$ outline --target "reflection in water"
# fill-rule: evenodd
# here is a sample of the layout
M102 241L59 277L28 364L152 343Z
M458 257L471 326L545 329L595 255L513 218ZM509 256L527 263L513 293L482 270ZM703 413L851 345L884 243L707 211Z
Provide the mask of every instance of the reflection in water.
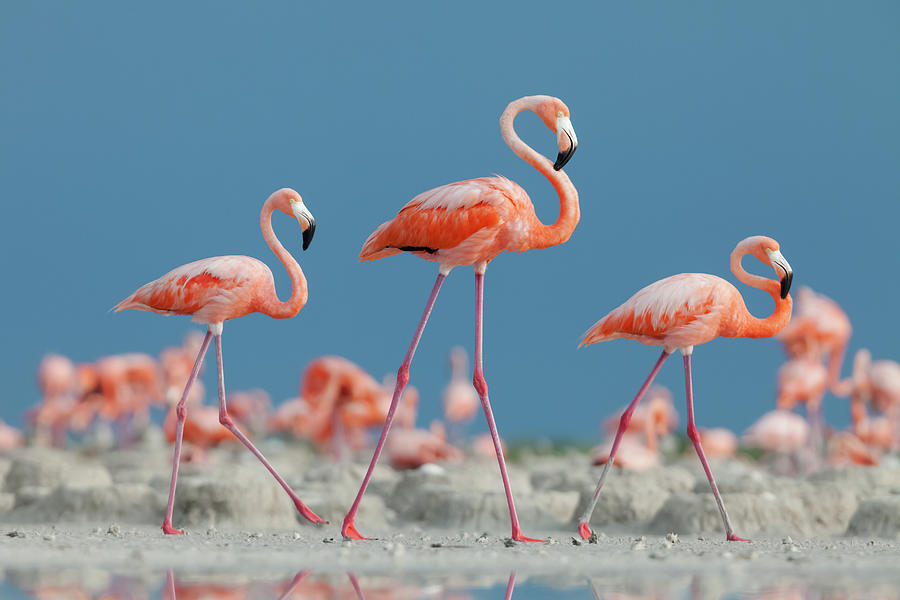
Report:
M6 572L7 583L0 585L0 598L36 598L42 600L147 600L159 598L170 600L492 600L506 599L529 600L537 598L615 600L660 599L710 600L723 597L743 600L796 599L842 600L862 597L886 600L900 600L896 580L878 581L868 577L841 577L838 572L826 577L812 577L801 574L777 576L753 572L708 574L684 573L621 573L607 577L549 576L518 575L522 580L517 591L517 573L489 575L459 574L397 574L393 576L316 573L304 569L293 575L271 576L213 572L206 573L171 571L147 575L120 576L97 570L56 569Z

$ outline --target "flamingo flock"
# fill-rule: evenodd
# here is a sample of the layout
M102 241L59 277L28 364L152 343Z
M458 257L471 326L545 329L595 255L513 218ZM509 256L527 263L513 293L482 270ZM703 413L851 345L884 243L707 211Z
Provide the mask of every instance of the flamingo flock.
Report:
M224 322L257 312L279 320L296 317L308 300L307 280L298 262L276 237L272 222L278 212L297 223L304 252L313 240L317 222L299 194L291 188L278 189L264 201L260 214L261 235L291 279L291 296L279 300L269 266L248 256L221 256L190 262L146 283L113 307L114 312L129 310L188 316L207 330L190 332L180 345L164 349L158 357L137 353L116 354L80 364L58 354L47 354L37 370L42 399L26 416L36 441L62 448L70 436L87 436L96 428L109 426L121 447L136 443L157 408L167 412L162 424L173 454L163 533L182 534L172 523L179 466L184 459L203 463L208 449L223 443L242 444L276 480L304 519L325 526L251 440L278 434L308 441L324 460L346 462L371 449L367 470L339 528L345 540L367 540L356 527L357 512L382 453L394 469L414 469L433 462L464 460L467 454L496 458L509 514L512 541L541 542L524 534L516 508L500 434L489 397L483 358L485 276L488 264L502 253L550 248L568 241L580 219L579 194L564 170L578 146L568 106L558 98L538 94L511 101L500 117L500 133L510 150L549 180L558 195L560 213L553 224L542 224L525 189L502 175L446 184L418 194L364 241L358 259L365 262L405 253L437 264L437 275L398 371L380 381L358 364L342 356L319 356L301 370L298 396L275 407L264 390L225 392L223 338ZM863 349L854 357L852 377L841 379L841 370L852 330L849 318L834 301L805 287L797 291L796 306L790 294L793 272L776 239L756 235L739 241L730 256L730 268L737 280L772 297L775 309L763 319L750 314L738 289L724 278L704 273L681 273L647 285L584 332L580 347L622 338L661 348L661 353L632 401L603 427L610 438L591 452L590 462L603 468L592 497L576 525L582 538L591 538L589 522L611 467L642 470L660 465L660 441L673 433L680 420L670 391L651 384L671 353L682 354L686 405L686 436L700 461L719 510L728 541L745 541L736 534L707 457L729 457L738 452L739 437L724 428L700 429L695 422L692 379L693 348L717 338L778 338L788 358L776 375L775 409L747 430L742 441L778 455L807 456L806 468L816 468L817 462L875 464L883 454L900 449L900 365L893 361L875 360ZM450 377L442 396L444 419L418 427L419 390L409 384L411 364L444 281L454 267L473 267L475 300L473 379L466 380L467 356L462 347L450 350ZM519 138L513 125L517 114L532 111L555 135L557 158L552 162ZM827 394L850 399L851 426L845 431L828 430L822 413ZM209 346L215 347L218 406L206 405L200 375ZM466 440L465 431L481 405L490 434ZM774 271L775 278L749 274L741 263L749 255ZM0 423L0 447L22 445L23 434ZM806 418L794 412L802 404Z

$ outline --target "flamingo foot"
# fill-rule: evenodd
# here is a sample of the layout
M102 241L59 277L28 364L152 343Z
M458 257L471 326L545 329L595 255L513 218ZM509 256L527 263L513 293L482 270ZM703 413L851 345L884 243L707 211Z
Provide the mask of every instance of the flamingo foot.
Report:
M523 535L521 529L514 529L511 538L515 541L520 542L524 542L543 543L547 541L543 539L530 538Z
M342 535L345 539L367 541L371 541L375 538L368 538L361 535L355 526L352 520L347 521L345 517L341 531Z
M592 534L589 526L587 522L580 522L578 526L578 530L581 538L585 540L589 540Z
M727 541L734 541L751 542L752 540L739 537L733 533L728 533L726 537Z
M165 535L184 535L183 531L175 529L170 522L164 521L163 526L162 524L162 529Z
M302 502L298 498L294 500L295 506L302 516L309 521L318 525L324 525L328 524L328 521L323 519L317 515Z

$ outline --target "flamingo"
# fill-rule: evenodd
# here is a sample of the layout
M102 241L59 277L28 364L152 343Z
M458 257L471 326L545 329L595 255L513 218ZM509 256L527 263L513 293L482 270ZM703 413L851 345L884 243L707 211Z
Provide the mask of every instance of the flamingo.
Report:
M477 395L471 384L466 380L464 372L466 368L467 356L464 349L457 346L452 349L449 360L451 367L451 380L443 390L443 404L445 416L449 421L457 423L470 420L477 413L478 401Z
M828 356L828 386L832 388L839 382L841 368L849 339L852 333L852 329L848 316L834 300L822 294L814 292L810 287L802 286L797 291L796 311L790 322L777 336L782 342L786 353L792 358L803 356L817 358Z
M707 455L713 457L731 457L735 455L739 446L737 437L731 430L724 428L712 428L706 429L700 428L699 431L702 445Z
M224 321L257 312L279 319L294 317L306 302L308 296L307 283L299 264L277 239L272 227L272 214L276 209L298 220L302 233L302 248L307 249L314 235L316 222L297 192L289 188L282 188L270 195L261 209L260 224L263 238L288 272L292 286L291 298L283 302L277 298L272 272L263 262L247 256L225 256L203 259L178 267L159 278L144 285L114 307L115 312L128 309L145 310L167 315L191 315L193 321L207 325L207 331L181 398L176 406L177 426L172 475L166 512L162 528L165 534L183 534L172 526L174 499L184 426L187 411L186 404L192 383L196 378L211 340L215 338L218 380L219 422L233 433L264 465L288 494L302 516L313 523L322 524L327 523L307 507L264 456L236 426L227 411L221 340Z
M446 431L440 421L434 421L429 430L414 428L401 428L395 432L386 445L386 454L391 465L397 470L416 469L425 464L443 461L459 461L464 456L460 450L448 443Z
M378 442L358 493L342 524L342 536L351 539L365 539L354 525L355 516L387 437L401 393L409 380L409 367L442 283L453 267L472 265L475 273L476 304L474 385L479 395L494 443L511 519L512 539L519 541L543 541L524 537L518 520L497 429L490 405L482 358L483 292L484 276L488 262L503 252L549 247L563 243L570 237L580 217L577 191L562 169L576 150L577 142L567 106L557 98L539 95L523 97L510 103L499 118L502 137L512 151L550 180L560 197L560 215L554 224L548 226L539 221L527 193L517 184L501 176L474 179L449 184L421 193L410 201L394 218L378 227L364 243L359 257L361 261L373 260L405 252L439 264L438 275L408 350L398 372L390 407ZM521 140L514 130L514 117L525 109L537 114L546 126L556 133L559 153L556 162L552 163Z
M579 532L585 540L591 535L588 523L596 504L610 465L636 406L668 356L677 349L683 354L687 407L687 434L697 453L707 477L726 528L726 538L730 541L747 541L736 536L703 451L694 416L690 357L695 346L719 337L771 337L783 328L790 318L792 302L789 292L793 274L776 241L766 236L751 236L739 242L731 254L730 267L739 281L769 293L775 301L775 310L768 318L759 319L750 314L739 291L730 283L716 276L698 273L685 273L662 279L640 290L627 301L594 324L583 336L579 347L618 338L634 339L646 345L663 346L663 351L638 393L621 416L619 427L610 453L612 460L607 460L592 499L579 522ZM773 268L780 281L746 273L741 264L742 258L749 254Z

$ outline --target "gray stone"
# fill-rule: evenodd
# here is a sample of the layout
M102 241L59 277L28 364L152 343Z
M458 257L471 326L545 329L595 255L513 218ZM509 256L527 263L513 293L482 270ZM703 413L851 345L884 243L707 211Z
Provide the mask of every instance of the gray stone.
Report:
M35 487L51 489L63 484L104 486L113 483L109 473L101 464L57 451L42 449L22 453L14 459L4 482L4 491L16 493L23 487Z
M176 527L185 526L204 528L226 524L243 528L294 528L301 517L288 496L269 473L258 465L250 465L216 469L206 472L180 475L176 492L173 520Z
M27 505L18 507L10 513L10 519L21 522L95 522L113 519L123 522L150 524L161 522L164 512L165 498L145 485L135 484L121 484L119 485L93 486L61 485L51 493Z
M849 536L858 536L895 537L900 531L900 496L884 496L878 498L868 499L860 503L857 510L851 519L846 532Z

